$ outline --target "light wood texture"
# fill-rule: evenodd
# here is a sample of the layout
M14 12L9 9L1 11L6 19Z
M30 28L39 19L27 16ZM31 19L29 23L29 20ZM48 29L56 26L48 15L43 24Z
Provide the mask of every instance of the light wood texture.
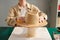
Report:
M17 25L21 27L26 27L30 28L37 27L42 27L47 25L48 23L45 19L44 22L40 22L40 23L35 25L29 24L27 24L23 22L24 23L18 23L17 21Z

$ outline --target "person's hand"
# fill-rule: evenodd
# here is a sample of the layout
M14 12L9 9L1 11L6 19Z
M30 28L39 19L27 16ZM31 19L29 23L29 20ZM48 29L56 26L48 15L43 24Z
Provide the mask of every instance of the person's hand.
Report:
M39 22L44 22L44 20L47 20L47 16L40 16L39 18Z
M20 18L16 18L19 20L24 20L24 17L18 17Z
M16 19L18 20L17 21L20 23L24 22L25 21L24 17L20 17Z
M44 20L47 20L48 18L46 14L44 17Z

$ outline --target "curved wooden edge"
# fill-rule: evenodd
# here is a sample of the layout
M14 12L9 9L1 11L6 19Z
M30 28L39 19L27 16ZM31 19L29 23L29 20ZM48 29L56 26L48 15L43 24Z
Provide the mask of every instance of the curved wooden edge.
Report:
M18 23L16 24L20 27L26 27L30 28L37 27L42 27L47 25L48 23L45 19L44 22L40 22L39 24L34 25L23 23Z

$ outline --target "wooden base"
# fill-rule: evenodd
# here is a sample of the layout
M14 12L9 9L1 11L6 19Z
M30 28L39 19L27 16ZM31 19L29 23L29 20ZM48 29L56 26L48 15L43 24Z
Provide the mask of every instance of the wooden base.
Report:
M38 24L32 25L34 24L27 24L23 22L24 23L18 23L17 21L17 25L21 27L26 27L30 28L33 27L31 28L35 27L39 27L46 26L48 24L46 20L43 21L45 22L41 22Z

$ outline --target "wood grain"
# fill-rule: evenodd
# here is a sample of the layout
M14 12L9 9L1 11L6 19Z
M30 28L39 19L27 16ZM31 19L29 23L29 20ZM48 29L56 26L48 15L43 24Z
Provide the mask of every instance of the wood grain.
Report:
M47 25L48 23L45 19L44 22L40 22L40 23L35 25L29 24L27 24L23 22L24 23L18 23L17 21L17 25L21 27L26 27L30 28L33 27L31 28L36 27L42 27Z

